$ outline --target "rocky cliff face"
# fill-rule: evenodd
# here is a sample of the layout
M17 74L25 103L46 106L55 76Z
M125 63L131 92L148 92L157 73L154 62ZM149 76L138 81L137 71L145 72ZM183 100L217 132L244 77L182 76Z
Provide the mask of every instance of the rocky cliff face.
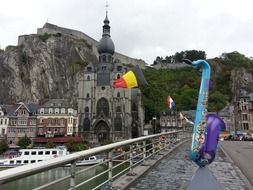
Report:
M0 104L6 104L15 103L20 101L31 102L38 102L46 98L65 98L75 105L77 100L77 94L78 76L89 62L98 63L97 58L92 51L92 46L86 40L73 38L69 36L59 33L57 34L50 34L38 35L36 34L25 36L23 42L17 46L11 46L6 48L6 50L0 53Z

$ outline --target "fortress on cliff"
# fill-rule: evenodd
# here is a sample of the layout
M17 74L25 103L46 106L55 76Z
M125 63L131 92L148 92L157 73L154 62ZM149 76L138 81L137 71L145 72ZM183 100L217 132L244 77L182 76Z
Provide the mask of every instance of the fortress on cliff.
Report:
M43 27L37 29L37 35L43 35L46 33L51 34L55 34L60 33L66 35L70 35L68 36L73 37L79 39L83 39L87 41L92 47L92 49L95 55L98 57L97 47L98 43L98 41L97 41L86 34L82 32L76 30L60 27L59 26L46 22ZM130 57L117 52L115 52L114 55L115 60L117 60L122 63L128 65L138 65L142 68L144 69L147 64L143 60ZM29 35L20 35L18 41L18 45L22 44L22 43L26 38Z

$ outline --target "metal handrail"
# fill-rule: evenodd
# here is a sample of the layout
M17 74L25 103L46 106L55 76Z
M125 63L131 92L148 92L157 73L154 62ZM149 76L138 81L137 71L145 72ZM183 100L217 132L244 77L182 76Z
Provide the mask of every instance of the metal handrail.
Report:
M172 139L174 138L169 134L177 134L185 131L176 131L168 132L136 138L110 144L78 152L64 156L40 162L22 166L6 170L0 171L0 188L1 185L12 181L45 171L51 169L71 163L71 169L76 161L86 157L106 152L109 152L116 148L121 147L128 145L132 146L131 144L135 143L142 142L149 139L156 139L154 143L156 144L159 143L159 137L158 140L156 138L161 136L166 135ZM153 145L153 143L149 143L144 146L139 147L143 152L139 155L143 155L142 161L151 156L146 156L147 152L152 151L152 155L164 149L157 150L153 150L157 148L154 146L152 146L152 149L146 150L147 146ZM81 171L76 171L73 175L69 175L62 178L58 179L53 182L49 182L48 184L52 185L57 183L68 178L70 178L72 181L75 180L75 176ZM130 170L130 172L137 163L132 164L132 157L129 158L130 165L128 169L124 170L125 171ZM73 186L78 187L81 185L86 183L92 179L96 177L96 176L82 182ZM42 189L49 186L45 184L35 189ZM112 172L113 167L105 171L108 173ZM110 165L110 160L106 160L102 163L106 163ZM116 176L115 175L111 177L113 180ZM113 158L110 159L113 161ZM116 174L117 176L120 174ZM130 154L131 156L131 151ZM141 162L136 162L139 163Z

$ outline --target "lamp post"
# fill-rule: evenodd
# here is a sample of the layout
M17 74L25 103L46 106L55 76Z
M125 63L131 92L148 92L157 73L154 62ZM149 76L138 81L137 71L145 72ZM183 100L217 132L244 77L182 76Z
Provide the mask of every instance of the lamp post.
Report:
M155 135L156 131L156 117L151 118L153 119L154 129L153 127L154 132L153 132Z

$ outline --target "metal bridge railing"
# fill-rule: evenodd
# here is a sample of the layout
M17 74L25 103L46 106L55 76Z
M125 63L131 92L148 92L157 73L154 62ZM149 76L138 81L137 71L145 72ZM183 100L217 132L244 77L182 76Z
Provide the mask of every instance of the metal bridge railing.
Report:
M38 190L47 188L57 184L63 181L69 180L69 190L77 189L80 187L85 187L85 184L102 177L106 175L106 178L102 181L98 183L90 189L108 189L113 186L113 181L120 176L127 173L129 175L134 175L134 168L162 151L169 148L173 145L179 142L185 138L189 138L191 134L186 131L174 131L172 132L168 132L151 135L127 140L106 145L78 152L49 160L5 170L0 171L0 190L2 185L29 176L59 167L65 166L70 163L69 175L60 178L32 188ZM106 159L98 164L77 170L76 162L81 159L100 154L106 155ZM80 181L77 184L76 176L81 174L101 165L105 166L104 170L98 174ZM117 154L115 150L120 148L124 150ZM122 167L119 172L115 172L118 167Z

